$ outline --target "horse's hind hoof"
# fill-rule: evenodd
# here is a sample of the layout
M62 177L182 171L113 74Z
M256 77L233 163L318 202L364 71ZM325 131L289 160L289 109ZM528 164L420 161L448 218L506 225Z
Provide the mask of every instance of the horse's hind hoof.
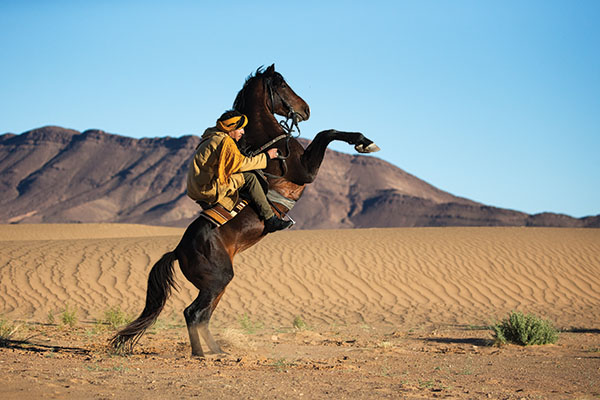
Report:
M363 144L359 144L355 146L355 150L360 153L371 153L379 151L380 149L378 146L373 143L371 143L365 147Z
M201 352L193 351L192 350L191 356L192 358L199 359L205 359L205 356L204 352L200 351Z

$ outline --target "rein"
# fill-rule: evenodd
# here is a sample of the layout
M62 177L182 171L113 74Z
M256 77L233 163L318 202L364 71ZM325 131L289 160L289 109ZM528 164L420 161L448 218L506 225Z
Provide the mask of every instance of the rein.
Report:
M272 145L278 141L282 139L288 137L288 139L291 135L289 133L285 133L285 134L280 135L264 144L258 149L250 153L249 156L251 157L255 156L265 150Z

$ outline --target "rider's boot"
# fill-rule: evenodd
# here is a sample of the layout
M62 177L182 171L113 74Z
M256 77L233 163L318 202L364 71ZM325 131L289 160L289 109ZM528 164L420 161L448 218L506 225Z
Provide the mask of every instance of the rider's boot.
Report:
M286 220L281 219L274 215L264 221L265 228L263 232L264 234L273 232L285 229L290 227L294 224L292 221Z

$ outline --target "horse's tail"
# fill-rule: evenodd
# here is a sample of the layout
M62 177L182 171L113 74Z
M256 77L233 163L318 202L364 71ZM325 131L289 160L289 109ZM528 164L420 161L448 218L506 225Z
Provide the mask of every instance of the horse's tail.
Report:
M162 257L153 267L149 273L145 307L140 316L118 332L110 341L110 345L114 351L125 353L130 353L142 335L156 320L171 293L172 288L176 288L173 274L174 262L177 258L175 251L164 254Z

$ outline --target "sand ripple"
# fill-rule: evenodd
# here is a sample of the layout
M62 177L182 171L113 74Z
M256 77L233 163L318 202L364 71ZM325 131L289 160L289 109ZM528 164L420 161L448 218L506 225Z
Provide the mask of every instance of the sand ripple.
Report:
M274 234L236 258L234 278L214 315L213 324L232 324L244 314L267 325L290 326L295 316L300 316L310 324L388 324L417 326L425 324L484 324L503 317L511 310L523 310L552 318L559 326L598 329L600 324L600 230L589 229L511 228L400 228L392 229L293 231ZM16 319L47 321L48 313L58 313L68 304L77 308L80 319L91 321L100 317L108 307L116 305L136 315L143 306L148 270L164 252L172 250L180 239L183 229L102 224L97 225L0 225L0 314ZM167 304L164 315L180 318L183 309L198 294L177 269L177 279L182 289Z

